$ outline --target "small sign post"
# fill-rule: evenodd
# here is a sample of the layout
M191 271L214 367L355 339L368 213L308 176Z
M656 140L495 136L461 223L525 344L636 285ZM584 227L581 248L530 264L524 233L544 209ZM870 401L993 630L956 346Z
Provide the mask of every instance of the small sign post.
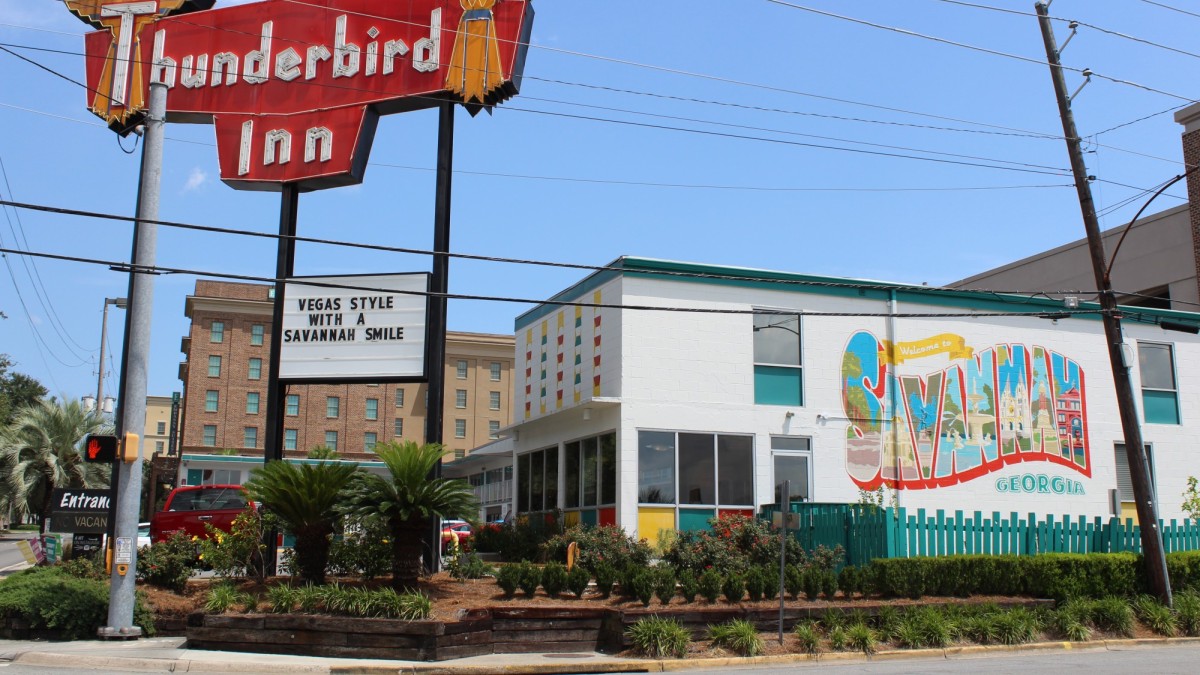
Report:
M781 546L780 559L779 592L779 615L778 638L781 645L785 642L783 635L785 599L785 592L786 550L788 523L790 519L790 480L785 480L781 486L780 507L782 514L780 521L780 542Z

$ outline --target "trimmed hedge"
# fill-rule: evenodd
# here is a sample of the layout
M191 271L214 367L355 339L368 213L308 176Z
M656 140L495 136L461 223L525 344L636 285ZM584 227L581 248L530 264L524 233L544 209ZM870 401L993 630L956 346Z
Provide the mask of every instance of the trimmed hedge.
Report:
M975 555L874 560L864 571L865 588L886 597L958 596L983 595L1029 596L1062 600L1075 597L1096 598L1117 595L1130 597L1147 591L1141 556L1133 553L1091 554L1048 553L1034 556L999 555ZM1167 554L1168 572L1173 589L1200 588L1200 551Z

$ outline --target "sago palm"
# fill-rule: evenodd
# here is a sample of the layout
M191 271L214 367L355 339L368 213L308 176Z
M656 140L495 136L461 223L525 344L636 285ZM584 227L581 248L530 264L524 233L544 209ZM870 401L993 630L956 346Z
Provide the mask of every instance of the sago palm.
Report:
M410 440L402 443L389 442L377 445L374 450L389 472L387 476L363 473L358 476L349 490L347 512L364 517L379 516L387 523L392 550L392 586L397 590L416 588L420 571L420 560L423 550L434 551L439 541L423 545L422 539L430 535L427 523L432 518L455 519L474 519L478 513L478 503L470 486L463 480L429 477L445 449L439 444L418 445Z
M323 584L330 550L330 540L347 487L357 470L357 465L348 463L326 463L297 465L284 461L274 461L254 471L245 488L252 499L260 503L278 517L284 526L295 538L295 559L301 580Z
M44 535L54 488L94 488L107 486L109 465L87 464L80 449L81 442L86 435L105 430L106 426L99 416L87 411L76 400L58 403L43 400L19 411L12 422L0 435L0 465L5 469L0 481L15 515L22 517L37 514L41 519L41 530Z

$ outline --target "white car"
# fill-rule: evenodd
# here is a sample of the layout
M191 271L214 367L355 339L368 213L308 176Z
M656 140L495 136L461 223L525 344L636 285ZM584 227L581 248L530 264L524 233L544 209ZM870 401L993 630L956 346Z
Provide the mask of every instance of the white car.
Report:
M146 522L147 523L139 523L138 528L136 545L138 549L152 545L150 534L150 523Z

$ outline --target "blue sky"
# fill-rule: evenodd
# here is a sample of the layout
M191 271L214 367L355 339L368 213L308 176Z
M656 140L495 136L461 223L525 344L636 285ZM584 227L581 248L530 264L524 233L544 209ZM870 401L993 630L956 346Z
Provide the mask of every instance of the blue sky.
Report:
M787 4L761 0L539 0L522 96L474 120L460 112L457 125L452 243L455 252L600 265L624 254L842 276L943 284L1084 236L1058 116L1032 1L979 0L1020 14L1001 13L941 0L806 0ZM1064 64L1155 90L1094 78L1073 102L1079 129L1089 139L1087 160L1099 209L1105 211L1181 172L1180 129L1169 112L1092 137L1102 131L1200 98L1196 17L1141 0L1056 0L1050 14L1085 23L1064 52ZM1 195L18 201L127 215L133 212L139 154L124 154L116 137L87 112L84 89L0 51ZM94 391L103 298L125 295L127 276L98 266L7 256L0 277L0 347L55 394L75 398ZM431 247L437 113L427 111L382 118L363 185L302 196L300 235L422 249ZM160 218L267 233L277 231L278 195L233 190L220 183L211 125L168 126ZM72 79L83 80L82 24L54 0L0 0L0 43ZM8 209L0 225L3 246L107 260L128 259L131 227L108 221ZM258 276L274 275L274 244L270 240L163 229L158 236L159 265ZM455 260L449 284L454 293L525 298L545 298L580 278L582 271ZM178 389L179 342L188 328L183 303L196 278L172 275L156 277L149 392L164 395ZM301 244L296 269L301 275L425 271L428 258ZM508 333L525 304L452 300L450 329ZM789 4L830 12L1027 59L969 49L806 11ZM110 317L111 364L118 363L123 311ZM1103 216L1105 228L1125 223L1145 197ZM1194 0L1163 0L1165 5L1200 14ZM1180 205L1181 199L1163 195L1150 212ZM1103 32L1099 28L1191 53L1185 54ZM1069 35L1065 22L1056 21L1059 43ZM1082 76L1068 72L1068 87L1074 91ZM922 156L934 162L872 153Z

